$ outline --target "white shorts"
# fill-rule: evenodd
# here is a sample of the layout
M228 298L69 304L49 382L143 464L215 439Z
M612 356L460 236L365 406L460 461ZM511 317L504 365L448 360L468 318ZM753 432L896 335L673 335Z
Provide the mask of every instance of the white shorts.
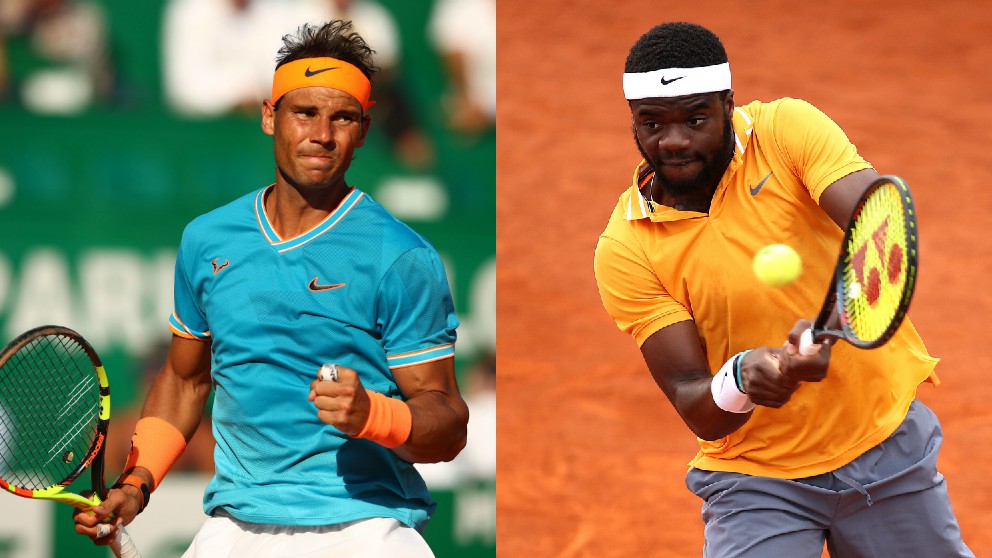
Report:
M327 558L350 557L375 558L434 558L434 554L418 531L392 518L374 518L327 526L297 526L247 523L224 514L208 518L199 530L182 558Z

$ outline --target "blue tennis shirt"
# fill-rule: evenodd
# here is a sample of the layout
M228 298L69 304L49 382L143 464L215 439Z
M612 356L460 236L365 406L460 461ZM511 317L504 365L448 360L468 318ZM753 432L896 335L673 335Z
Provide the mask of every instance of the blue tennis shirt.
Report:
M373 517L389 517L422 529L435 505L415 468L375 442L352 438L319 420L307 393L321 363L336 363L356 370L365 388L402 399L392 373L399 368L453 357L457 322L443 266L433 246L361 191L352 189L334 212L312 230L294 239L281 239L270 224L262 204L271 185L193 220L183 232L175 269L175 311L170 320L171 331L186 338L212 341L213 421L216 472L203 497L207 515L218 507L247 522L298 525L326 525Z

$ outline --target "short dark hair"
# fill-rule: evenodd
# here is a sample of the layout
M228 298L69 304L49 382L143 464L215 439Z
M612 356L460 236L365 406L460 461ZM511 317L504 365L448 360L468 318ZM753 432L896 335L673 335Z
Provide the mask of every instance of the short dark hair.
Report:
M697 24L685 22L670 22L655 26L639 38L631 48L625 63L625 73L641 73L670 68L692 68L722 64L729 61L722 42L713 32Z
M370 80L379 69L373 62L374 52L354 29L350 21L334 20L321 25L305 24L299 27L294 33L283 36L283 45L278 52L276 68L293 61L306 58L330 57L345 61L355 66Z

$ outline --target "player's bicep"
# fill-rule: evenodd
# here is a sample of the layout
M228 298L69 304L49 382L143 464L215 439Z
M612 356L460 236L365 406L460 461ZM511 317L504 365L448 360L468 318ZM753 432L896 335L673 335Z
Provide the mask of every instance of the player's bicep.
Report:
M711 377L704 347L694 322L689 319L669 325L652 334L641 346L641 352L653 378L676 408L679 408L678 388L685 383L704 378L708 379Z
M174 334L168 351L164 368L181 380L194 383L209 383L211 367L211 342L189 339Z
M398 368L392 370L397 385L407 400L411 399L423 394L432 392L442 394L446 396L459 396L453 356L426 363Z
M842 177L826 187L819 199L819 205L836 224L844 230L847 226L855 206L863 193L874 180L879 177L879 173L873 168L863 169Z
M189 339L174 335L164 364L149 392L142 410L142 417L154 416L167 421L182 432L187 441L191 438L199 423L211 389L210 374L211 368L210 343Z

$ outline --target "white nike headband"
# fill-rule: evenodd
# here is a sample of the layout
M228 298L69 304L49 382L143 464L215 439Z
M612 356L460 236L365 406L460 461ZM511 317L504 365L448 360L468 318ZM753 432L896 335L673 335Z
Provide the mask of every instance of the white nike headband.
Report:
M691 68L670 68L641 73L623 73L623 87L626 99L630 100L659 97L671 97L721 91L731 89L731 75L729 62L715 65Z

